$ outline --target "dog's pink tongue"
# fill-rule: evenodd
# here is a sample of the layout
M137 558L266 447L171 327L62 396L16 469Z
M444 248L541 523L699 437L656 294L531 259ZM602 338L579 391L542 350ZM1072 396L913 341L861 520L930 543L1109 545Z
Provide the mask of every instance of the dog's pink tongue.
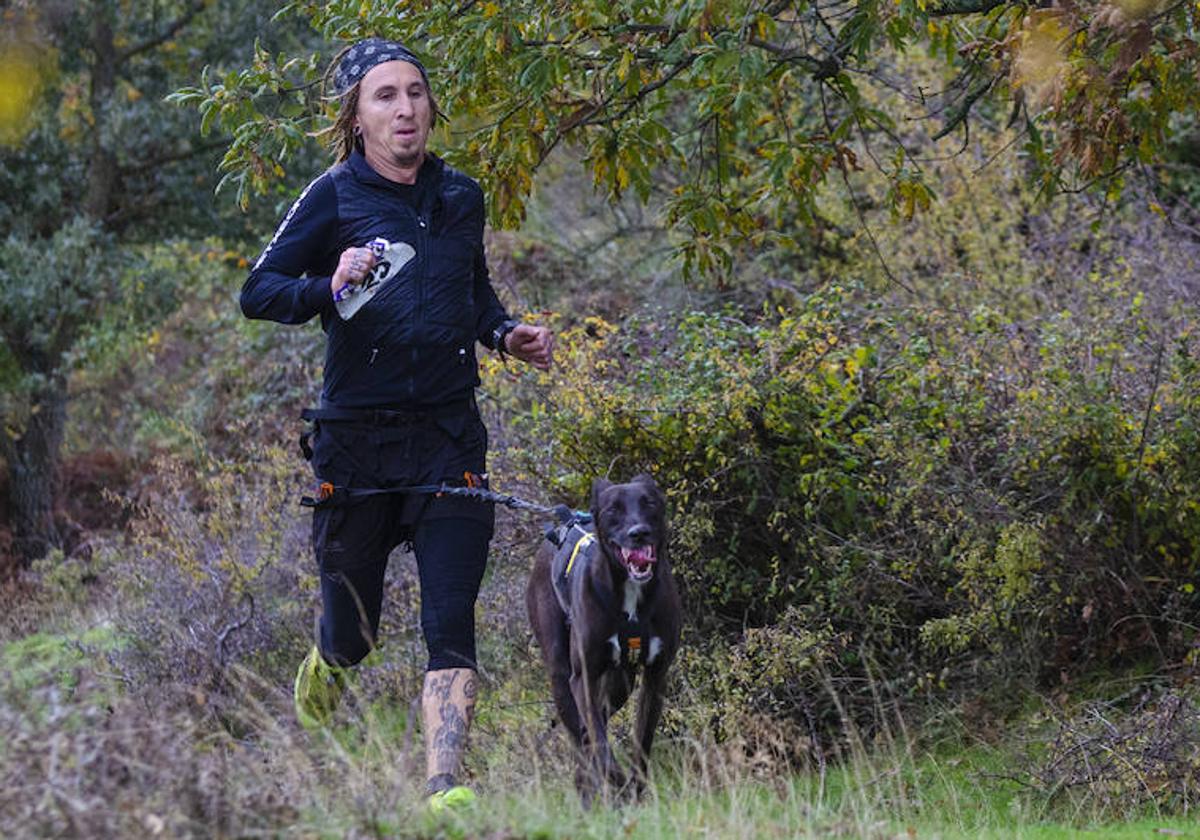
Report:
M634 549L623 549L626 562L630 565L643 569L655 561L654 548L651 546Z

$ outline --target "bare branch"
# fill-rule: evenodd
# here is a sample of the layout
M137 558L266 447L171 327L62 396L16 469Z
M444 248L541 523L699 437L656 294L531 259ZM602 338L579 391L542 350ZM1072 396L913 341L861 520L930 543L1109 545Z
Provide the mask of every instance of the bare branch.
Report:
M621 111L614 116L607 116L607 107L614 102L614 97L609 97L599 104L592 114L574 124L575 126L611 123L622 119L642 102L650 94L668 84L677 76L690 66L699 56L695 53L690 53L677 64L673 66L660 78L641 88L625 102Z
M194 17L204 9L206 4L201 0L196 0L177 18L156 35L119 53L117 63L121 64L136 55L156 48L171 39L191 22Z
M799 49L773 43L756 37L747 39L747 43L776 55L782 61L797 61L806 63L818 70L826 63L822 60L804 53Z
M958 126L965 123L972 107L992 86L1000 76L992 76L982 82L964 96L959 105L950 114L942 129L932 136L932 140L936 141L948 135Z
M930 17L937 17L970 14L979 14L986 13L999 6L1007 4L1009 0L942 0L935 5L928 8L927 12Z
M143 171L161 166L186 160L216 149L222 148L228 145L229 137L223 137L218 139L194 145L184 150L169 153L165 153L143 160L135 161L120 167L120 173L125 174Z
M838 168L851 203L856 213L860 226L871 244L886 278L895 285L903 289L911 295L915 295L914 290L908 285L895 276L885 258L871 229L868 224L859 199L850 181L847 165L843 156L838 155L836 159ZM818 87L823 116L828 133L832 136L834 132L825 94L825 84Z

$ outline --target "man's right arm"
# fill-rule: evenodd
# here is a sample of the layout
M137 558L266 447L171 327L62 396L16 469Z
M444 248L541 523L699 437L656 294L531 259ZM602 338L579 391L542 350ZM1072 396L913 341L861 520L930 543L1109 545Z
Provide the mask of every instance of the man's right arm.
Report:
M337 258L331 259L337 244L337 206L336 191L329 174L323 174L305 188L279 225L272 239L256 262L242 288L240 299L241 308L246 317L272 320L291 324L304 323L332 304L331 275Z

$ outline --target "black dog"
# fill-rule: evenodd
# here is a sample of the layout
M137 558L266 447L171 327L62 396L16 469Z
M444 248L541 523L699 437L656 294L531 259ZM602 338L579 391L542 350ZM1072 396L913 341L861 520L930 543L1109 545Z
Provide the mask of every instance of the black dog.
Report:
M553 533L539 552L526 590L526 605L550 678L553 696L560 717L578 749L580 762L575 781L585 804L589 806L602 780L620 791L627 780L611 751L607 734L607 721L629 698L639 666L644 672L635 728L635 780L637 793L643 789L649 752L662 709L666 674L679 646L682 604L668 562L664 496L652 478L641 474L625 485L597 479L592 487L592 532L582 523L570 522Z

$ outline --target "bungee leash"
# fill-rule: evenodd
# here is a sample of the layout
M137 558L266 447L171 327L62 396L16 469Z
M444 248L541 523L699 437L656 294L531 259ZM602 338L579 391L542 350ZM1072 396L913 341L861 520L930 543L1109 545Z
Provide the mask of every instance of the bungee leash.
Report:
M560 523L577 522L591 522L590 512L573 510L565 504L549 506L539 504L512 494L498 493L483 486L483 477L468 472L464 474L465 486L444 483L436 484L406 485L386 488L357 488L337 486L329 482L322 482L318 487L316 496L303 496L300 501L301 506L313 508L337 504L352 499L379 495L402 494L464 497L502 505L511 509L527 511L542 515L553 515Z

